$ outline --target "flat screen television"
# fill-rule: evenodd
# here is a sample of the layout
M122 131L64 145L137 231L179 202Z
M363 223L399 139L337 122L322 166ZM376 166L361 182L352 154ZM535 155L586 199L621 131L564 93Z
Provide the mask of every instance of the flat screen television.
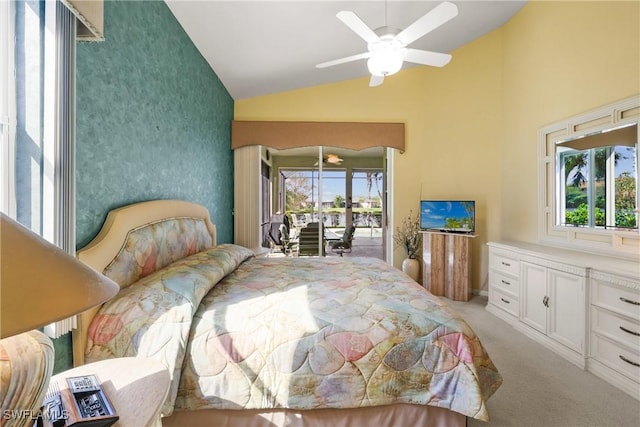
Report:
M457 233L474 233L475 229L475 201L443 200L421 200L420 205L420 226L423 231L435 231Z

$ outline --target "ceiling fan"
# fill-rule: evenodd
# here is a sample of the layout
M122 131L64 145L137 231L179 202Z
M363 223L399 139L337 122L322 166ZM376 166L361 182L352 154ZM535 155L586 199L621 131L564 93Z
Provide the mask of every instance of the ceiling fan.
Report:
M452 55L422 50L407 48L409 44L452 19L459 13L456 5L450 2L443 2L437 6L403 30L387 26L382 27L372 30L352 11L339 11L336 16L353 31L368 43L368 52L350 56L318 64L316 68L323 68L363 59L368 59L367 64L371 77L369 86L373 87L382 84L385 76L392 75L400 70L404 61L425 65L441 67L448 64Z
M324 156L323 160L323 164L336 165L341 165L343 161L342 157L341 159L337 154L331 154L329 153ZM319 165L317 161L314 165L315 166Z

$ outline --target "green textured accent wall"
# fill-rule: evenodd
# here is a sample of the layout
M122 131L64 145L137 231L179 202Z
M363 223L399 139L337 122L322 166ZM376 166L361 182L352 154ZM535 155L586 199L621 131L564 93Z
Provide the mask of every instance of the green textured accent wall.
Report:
M188 37L163 1L106 1L105 6L105 42L79 43L77 50L77 150L76 155L77 209L76 228L78 248L86 245L98 232L109 210L135 202L153 199L183 199L202 204L209 209L213 221L217 226L219 243L233 241L233 155L230 146L230 123L233 117L233 100L215 74Z
M218 231L218 243L233 242L233 154L230 148L230 123L233 117L233 100L165 4L160 1L106 1L105 6L105 42L79 43L77 47L76 210L77 248L86 245L98 232L109 210L131 203L153 199L181 199L200 203L208 208ZM65 337L55 341L56 354L55 373L72 366L70 339Z

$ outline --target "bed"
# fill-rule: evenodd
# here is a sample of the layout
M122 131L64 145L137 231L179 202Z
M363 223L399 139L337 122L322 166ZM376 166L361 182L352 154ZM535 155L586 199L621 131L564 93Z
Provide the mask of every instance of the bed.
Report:
M450 307L395 268L378 259L352 257L278 258L256 257L251 250L232 244L216 245L216 229L204 207L187 201L159 200L134 204L111 211L97 237L77 254L79 259L121 284L120 293L104 305L81 314L73 339L75 365L116 357L150 357L164 362L171 373L172 384L163 408L163 425L313 426L382 425L465 426L467 416L488 421L486 402L503 381L473 330Z

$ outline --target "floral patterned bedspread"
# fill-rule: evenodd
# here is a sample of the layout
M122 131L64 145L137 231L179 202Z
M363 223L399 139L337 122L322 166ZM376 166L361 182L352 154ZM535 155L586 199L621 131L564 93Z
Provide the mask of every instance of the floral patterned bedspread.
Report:
M234 245L220 245L185 258L148 275L127 287L102 307L89 328L86 361L128 356L150 357L168 365L173 383L161 413L167 417L174 409L343 408L404 403L425 404L443 407L483 420L489 419L484 401L500 386L502 379L471 328L450 308L400 271L380 260L369 258L253 258L253 251Z
M134 356L152 358L166 364L169 370L172 381L168 395L162 409L162 414L167 416L172 413L193 316L205 295L225 277L246 259L253 256L253 252L240 246L226 244L217 246L184 258L146 276L120 291L117 296L103 305L89 327L85 357L86 363L110 358Z
M359 407L400 403L427 404L446 408L482 420L489 420L485 402L502 383L502 379L474 332L451 308L392 266L374 258L250 258L214 287L204 298L194 317L176 401L176 409L217 408L221 409L288 408L302 409Z

